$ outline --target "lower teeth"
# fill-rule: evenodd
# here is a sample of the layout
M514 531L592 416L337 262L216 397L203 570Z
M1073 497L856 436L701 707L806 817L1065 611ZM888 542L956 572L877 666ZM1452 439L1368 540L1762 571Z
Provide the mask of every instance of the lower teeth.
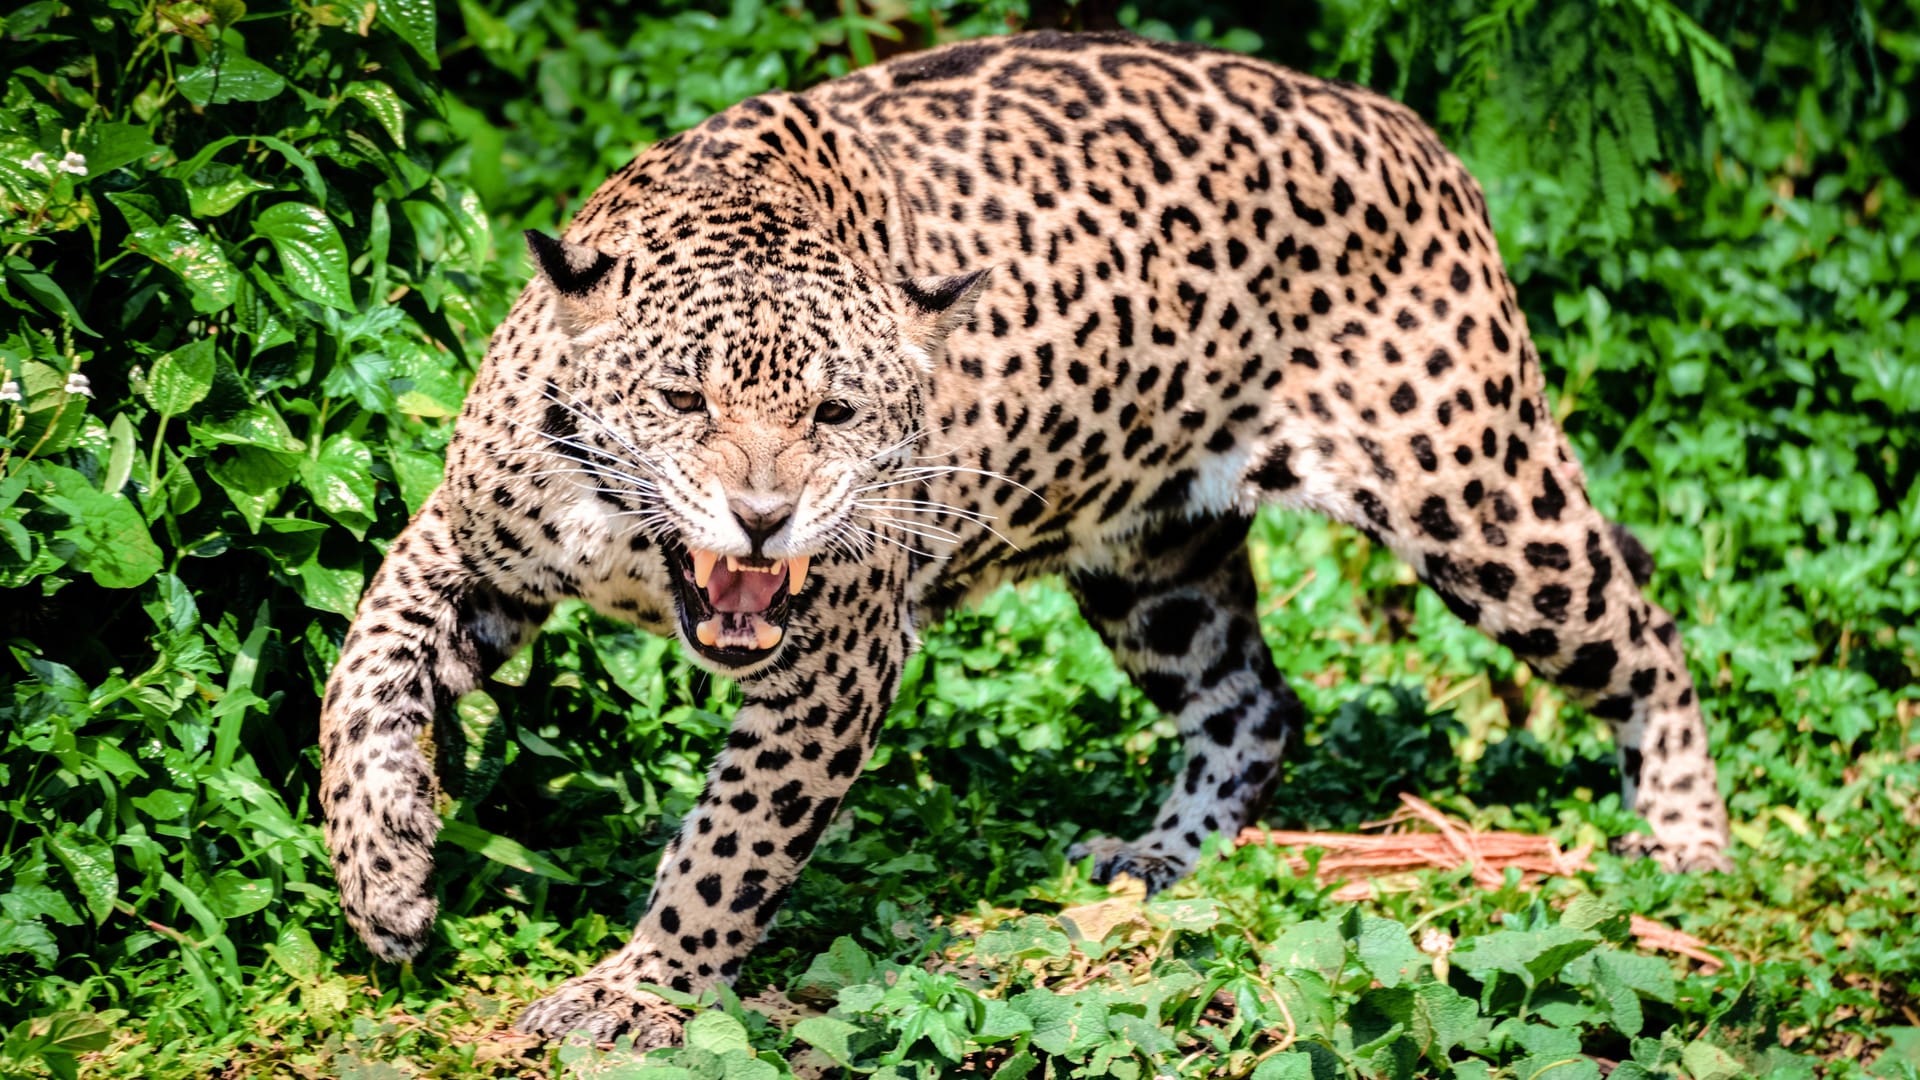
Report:
M780 642L784 635L783 629L755 618L752 625L753 640L750 647L763 651L772 648ZM719 647L724 627L722 617L716 616L697 624L694 634L701 644L710 648ZM748 642L728 641L729 647L748 647ZM740 637L737 632L730 637Z

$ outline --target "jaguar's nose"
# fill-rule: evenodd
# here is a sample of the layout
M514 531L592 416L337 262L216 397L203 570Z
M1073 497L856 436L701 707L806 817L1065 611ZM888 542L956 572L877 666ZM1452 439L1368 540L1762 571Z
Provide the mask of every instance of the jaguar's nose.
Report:
M783 528L792 515L793 502L783 495L755 493L736 495L729 498L729 506L738 524L749 540L753 556L761 556L764 543Z

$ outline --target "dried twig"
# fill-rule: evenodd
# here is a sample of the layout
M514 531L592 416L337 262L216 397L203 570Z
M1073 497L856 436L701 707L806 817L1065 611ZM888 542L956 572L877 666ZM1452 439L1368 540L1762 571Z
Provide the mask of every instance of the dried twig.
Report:
M1381 881L1382 877L1421 870L1469 868L1476 884L1486 889L1502 886L1507 869L1518 869L1523 884L1536 884L1545 876L1567 876L1590 869L1591 844L1564 852L1552 838L1512 832L1478 832L1413 795L1402 793L1402 808L1386 819L1361 826L1376 831L1356 833L1305 832L1247 828L1238 835L1237 845L1260 844L1275 847L1318 848L1325 852L1316 865L1316 877L1324 884L1340 882L1332 895L1336 901L1354 901L1412 884ZM1710 972L1723 966L1702 940L1635 914L1631 923L1633 935L1649 950L1668 952L1694 959ZM1286 856L1295 873L1305 873L1310 864L1302 855Z

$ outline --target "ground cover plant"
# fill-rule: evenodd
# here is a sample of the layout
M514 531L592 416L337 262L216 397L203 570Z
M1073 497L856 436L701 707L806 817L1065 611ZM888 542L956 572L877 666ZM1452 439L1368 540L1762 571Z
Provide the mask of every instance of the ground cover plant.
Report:
M0 1076L738 1076L980 1073L1019 1076L1915 1076L1920 1063L1920 596L1920 228L1909 122L1920 55L1920 7L1907 3L1753 5L1632 0L1068 7L938 1L768 5L97 0L10 5L0 35L0 773ZM1063 853L1080 831L1135 831L1173 767L1171 727L1128 686L1056 588L1001 593L929 635L878 754L734 995L702 1005L684 1048L653 1055L502 1039L513 1012L621 938L645 898L657 849L690 805L734 698L660 640L563 608L532 649L463 701L451 726L439 938L411 969L374 964L341 922L313 809L317 694L365 575L437 479L440 450L486 336L526 277L516 230L552 228L635 149L760 89L802 86L912 45L1064 20L1213 42L1388 90L1430 116L1486 184L1503 250L1597 501L1654 549L1657 595L1680 619L1722 763L1739 864L1728 876L1678 877L1596 853L1594 870L1534 887L1425 870L1355 905L1262 846L1229 850L1156 900L1089 885ZM1258 526L1265 634L1314 718L1268 819L1278 826L1348 829L1389 814L1405 789L1472 823L1600 844L1628 831L1603 734L1355 533L1277 515ZM1634 914L1691 932L1725 960L1717 970L1636 944Z

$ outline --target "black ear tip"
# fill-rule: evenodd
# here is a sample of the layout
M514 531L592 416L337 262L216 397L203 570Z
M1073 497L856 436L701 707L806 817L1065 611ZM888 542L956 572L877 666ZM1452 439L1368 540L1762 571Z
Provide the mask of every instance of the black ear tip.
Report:
M944 313L976 292L992 268L984 267L971 272L943 277L908 278L901 283L909 298L917 307L930 314Z
M523 233L530 251L541 273L555 289L564 295L576 297L584 296L605 278L617 261L611 256L531 229Z

